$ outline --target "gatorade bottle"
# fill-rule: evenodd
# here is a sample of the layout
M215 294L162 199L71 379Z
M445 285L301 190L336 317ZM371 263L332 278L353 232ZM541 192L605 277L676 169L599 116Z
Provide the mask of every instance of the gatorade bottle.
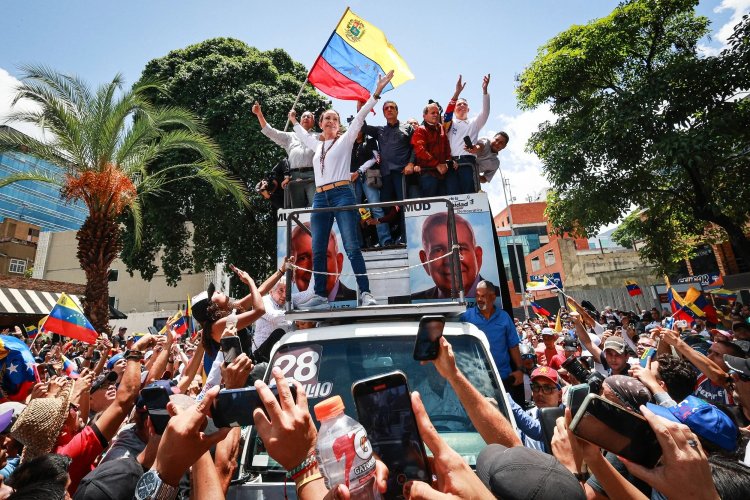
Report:
M371 211L367 208L359 208L359 210L360 216L363 221L369 219L373 216L372 215Z
M380 499L382 495L376 490L375 479L376 462L365 430L362 425L345 414L343 401L340 396L334 396L323 401L314 406L315 417L321 422L316 445L316 454L320 470L324 477L328 489L341 484L348 486L352 499Z

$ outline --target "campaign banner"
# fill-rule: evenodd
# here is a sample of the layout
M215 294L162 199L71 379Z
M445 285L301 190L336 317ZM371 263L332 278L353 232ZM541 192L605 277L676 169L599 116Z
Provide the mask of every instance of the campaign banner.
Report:
M550 289L557 289L564 290L563 283L561 276L561 273L546 273L542 274L537 274L529 275L529 282L537 282L548 283L554 285Z
M331 308L357 307L357 292L356 281L349 260L346 256L337 223L334 223L330 236L327 251L327 273L342 273L342 276L331 275L318 277L326 280L326 290ZM290 256L294 256L296 265L309 270L313 270L312 247L312 236L302 227L293 221L291 237L292 241ZM293 210L279 210L277 218L277 266L281 267L287 250L287 214ZM312 273L309 271L295 270L291 293L302 292L313 289ZM310 213L302 213L297 216L301 224L310 229Z
M451 257L440 258L449 252L447 204L437 201L428 201L411 206L404 206L407 241L409 272L410 298L413 303L451 300ZM460 255L460 268L465 296L468 302L473 304L478 282L485 279L500 287L495 242L496 235L486 192L462 195L446 196L454 205L455 222ZM502 307L499 293L495 304Z

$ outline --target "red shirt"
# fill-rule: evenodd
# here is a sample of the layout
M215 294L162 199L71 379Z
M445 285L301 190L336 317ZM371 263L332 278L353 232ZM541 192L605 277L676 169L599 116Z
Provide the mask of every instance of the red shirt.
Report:
M564 360L564 351L561 347L557 346L553 349L549 350L545 348L545 345L540 343L536 348L535 351L537 355L537 361L539 366L549 366L552 368L558 369L549 364L553 357L557 355L562 355Z
M450 145L446 134L442 126L438 125L421 125L414 133L411 140L415 155L415 165L434 168L450 159Z
M66 444L55 448L53 452L59 454L66 455L72 459L68 472L70 476L71 482L68 491L72 497L75 493L82 478L94 469L94 463L96 459L106 447L108 443L94 423L85 427Z

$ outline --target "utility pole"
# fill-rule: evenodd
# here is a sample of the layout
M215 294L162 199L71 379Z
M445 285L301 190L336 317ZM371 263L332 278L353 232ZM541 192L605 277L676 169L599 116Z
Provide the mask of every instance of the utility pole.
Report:
M514 201L511 191L509 179L504 178L501 166L498 170L503 184L503 192L508 212L508 218L513 244L513 249L515 256L517 270L519 278L520 289L524 311L525 319L529 319L528 307L526 298L524 278L521 270L520 261L521 256L519 254L515 239L515 231L513 222L511 206L509 202L509 192L510 194L510 202Z

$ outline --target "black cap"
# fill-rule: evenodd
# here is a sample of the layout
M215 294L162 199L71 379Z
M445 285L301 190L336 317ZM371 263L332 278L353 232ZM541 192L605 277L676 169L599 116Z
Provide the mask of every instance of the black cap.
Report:
M727 366L732 370L742 373L745 377L750 377L750 359L727 355L724 355L724 361Z
M586 497L576 478L554 457L540 451L520 446L510 448L497 444L493 444L486 447L477 458L476 467L477 475L496 497L505 500L523 499L527 500L540 499L585 499Z
M73 500L130 500L134 497L135 489L139 479L144 473L143 468L133 456L119 459L110 460L100 464L82 479Z
M750 330L750 325L746 322L741 321L737 321L732 324L732 330L735 331L738 329L742 329L743 328L749 330Z
M575 338L569 335L562 336L562 345L565 350L577 350L580 346L580 342Z

